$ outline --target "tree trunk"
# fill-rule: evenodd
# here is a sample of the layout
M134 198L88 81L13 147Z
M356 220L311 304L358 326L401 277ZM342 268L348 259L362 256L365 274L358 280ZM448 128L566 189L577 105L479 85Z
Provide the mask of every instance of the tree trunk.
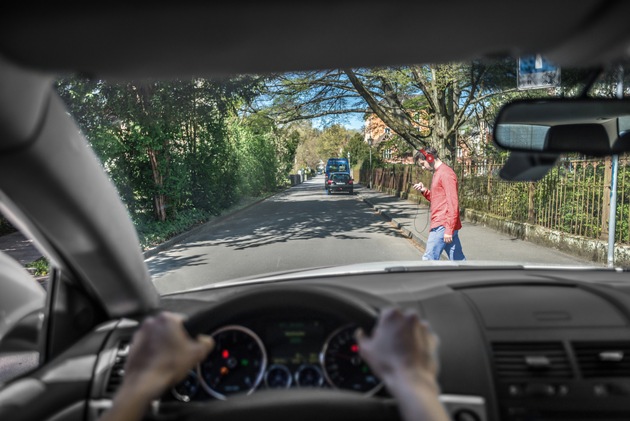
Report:
M454 163L455 151L455 144L454 135L448 135L450 124L451 116L444 114L435 115L435 124L433 132L433 145L435 145L438 150L438 156L443 160L450 163Z
M156 151L152 149L148 149L147 152L150 160L152 172L153 177L155 185L158 191L161 191L163 187L163 176L160 171L158 163L157 155ZM163 193L159 192L154 194L153 200L154 204L154 210L156 219L160 221L166 221L166 197Z
M528 223L533 224L535 224L535 209L534 204L535 192L535 184L534 182L530 182L528 186Z

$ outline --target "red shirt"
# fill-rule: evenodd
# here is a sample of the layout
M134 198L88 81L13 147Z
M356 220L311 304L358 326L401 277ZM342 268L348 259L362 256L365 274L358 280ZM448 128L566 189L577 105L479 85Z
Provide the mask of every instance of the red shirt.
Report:
M430 206L431 214L430 212L431 221L430 228L432 229L443 225L445 229L445 234L452 235L455 230L461 229L461 224L459 207L458 202L458 184L455 172L449 167L443 163L435 169L432 179L430 190L426 190L423 194L426 199L431 202Z

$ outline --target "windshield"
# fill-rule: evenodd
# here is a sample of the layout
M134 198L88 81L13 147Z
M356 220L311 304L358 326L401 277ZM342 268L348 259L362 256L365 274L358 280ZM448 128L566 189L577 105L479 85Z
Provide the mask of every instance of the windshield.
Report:
M314 268L398 262L416 265L465 261L467 265L520 264L606 267L608 239L614 236L616 266L630 266L625 251L630 241L630 199L626 188L630 175L627 160L576 155L563 155L541 181L511 182L498 176L510 153L496 148L492 139L494 120L502 105L519 98L598 96L615 98L629 86L617 70L601 74L591 86L593 71L545 66L545 75L523 74L520 58L509 57L489 62L468 62L287 73L268 75L237 75L219 80L202 79L118 84L70 76L58 81L56 87L101 161L133 220L155 284L161 293L190 289L237 279ZM615 198L611 193L612 179L616 182Z
M349 163L347 159L329 159L327 165L327 171L328 173L333 172L345 171L349 171Z
M350 175L349 174L337 173L333 173L331 177L334 183L335 182L347 183L350 179Z

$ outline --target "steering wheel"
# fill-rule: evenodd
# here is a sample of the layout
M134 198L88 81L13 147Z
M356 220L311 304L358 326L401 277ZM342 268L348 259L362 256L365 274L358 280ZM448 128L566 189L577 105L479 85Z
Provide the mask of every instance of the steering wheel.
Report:
M326 312L343 320L352 321L370 333L378 315L377 309L340 288L331 289L330 287L307 285L293 285L289 286L273 285L268 285L235 294L190 317L183 325L193 338L199 333L209 334L218 328L247 313L260 313L267 309L282 308L290 310ZM382 300L377 304L381 306L389 303Z
M400 421L400 416L395 402L392 398L366 396L357 392L335 389L295 389L261 390L251 394L231 395L229 399L206 402L190 402L186 404L162 404L159 415L175 416L183 420L224 421L250 418L275 421L312 420L343 421L355 419L366 421ZM303 285L266 285L266 286L238 293L190 317L185 323L185 327L193 337L199 333L210 333L246 313L256 313L275 308L298 309L302 312L307 311L324 311L343 320L351 321L369 333L373 327L378 314L377 308L389 304L377 296L377 305L371 305L342 289L323 286Z
M241 395L232 397L225 401L214 401L207 403L196 403L176 406L172 405L161 408L160 415L164 415L170 420L174 419L189 421L232 421L244 419L251 419L277 421L293 421L297 419L301 421L347 421L351 420L370 421L401 421L396 402L392 399L366 397L352 392L337 390L333 391L320 389L288 389L286 390L270 390L260 391L248 396Z

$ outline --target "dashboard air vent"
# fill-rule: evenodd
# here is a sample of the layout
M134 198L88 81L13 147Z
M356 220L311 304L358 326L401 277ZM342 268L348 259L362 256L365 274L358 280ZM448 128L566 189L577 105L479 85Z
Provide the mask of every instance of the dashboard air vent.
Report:
M604 377L630 377L630 342L576 342L572 344L578 363L579 368L583 378Z
M116 350L116 354L113 365L110 371L105 391L105 394L110 397L114 395L118 388L121 384L124 376L124 367L129 350L130 340L120 341Z
M500 342L492 344L493 356L496 373L499 379L510 379L514 380L521 379L543 378L547 379L558 378L572 378L572 370L563 344L559 342Z

